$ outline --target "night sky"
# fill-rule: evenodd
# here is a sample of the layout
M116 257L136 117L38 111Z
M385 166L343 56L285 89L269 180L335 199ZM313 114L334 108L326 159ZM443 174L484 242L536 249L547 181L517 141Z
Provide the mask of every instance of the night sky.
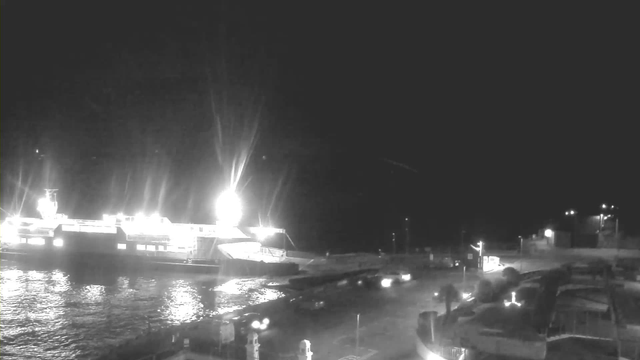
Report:
M409 216L414 246L458 245L462 228L467 230L467 242L479 237L491 242L516 243L516 237L533 231L573 207L582 213L595 213L602 202L617 203L622 209L623 226L630 232L637 226L640 176L640 131L638 125L637 39L625 9L555 8L534 13L531 9L443 9L349 2L324 3L255 1L106 2L6 1L1 8L1 195L2 217L12 212L35 216L35 202L45 187L59 188L60 211L76 218L99 218L102 213L159 212L173 221L212 223L214 197L231 184L232 168L238 174L237 189L244 202L246 225L262 223L286 228L299 247L313 250L364 251L390 247L390 232L402 230L402 219Z

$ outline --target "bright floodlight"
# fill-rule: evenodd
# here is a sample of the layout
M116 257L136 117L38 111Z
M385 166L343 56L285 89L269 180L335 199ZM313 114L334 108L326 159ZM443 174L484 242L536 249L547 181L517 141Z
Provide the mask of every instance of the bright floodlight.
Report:
M550 229L546 229L544 233L545 237L552 237L553 235L553 231Z
M217 200L215 208L218 221L226 225L235 226L238 224L242 216L242 209L241 202L239 198L233 191L228 190L223 192Z

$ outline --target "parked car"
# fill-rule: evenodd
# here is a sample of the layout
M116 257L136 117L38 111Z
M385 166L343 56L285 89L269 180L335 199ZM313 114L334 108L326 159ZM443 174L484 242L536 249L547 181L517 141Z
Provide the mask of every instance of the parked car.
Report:
M289 301L294 305L294 309L297 311L315 311L323 309L326 307L325 301L317 298L299 296L301 297L295 297Z
M233 322L236 333L242 335L246 335L252 330L258 333L266 330L269 326L270 322L269 318L262 315L258 313L245 313L245 314L232 318L231 321Z

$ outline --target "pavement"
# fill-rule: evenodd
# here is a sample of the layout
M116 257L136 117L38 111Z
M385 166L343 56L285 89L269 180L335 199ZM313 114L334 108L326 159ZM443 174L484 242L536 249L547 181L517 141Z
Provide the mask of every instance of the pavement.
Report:
M283 355L295 353L301 340L310 340L314 360L363 359L415 359L415 333L419 313L429 310L441 313L445 311L444 304L434 302L432 298L434 292L447 283L459 284L462 280L462 270L428 270L415 275L416 280L386 288L369 289L357 286L334 295L326 295L323 299L327 305L325 309L314 312L297 313L292 310L283 312L272 318L272 328L260 335L261 350ZM468 273L465 279L471 284L476 282L479 277ZM359 313L359 337L355 337Z

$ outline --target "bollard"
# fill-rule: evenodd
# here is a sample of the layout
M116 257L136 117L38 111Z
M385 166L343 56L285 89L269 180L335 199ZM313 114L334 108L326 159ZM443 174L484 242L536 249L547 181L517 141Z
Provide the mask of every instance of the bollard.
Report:
M306 340L302 340L299 345L298 360L312 360L312 356L313 354L310 349L310 341Z
M247 338L246 351L246 359L249 360L259 360L259 349L260 345L258 341L258 335L253 331L252 331L248 334Z

